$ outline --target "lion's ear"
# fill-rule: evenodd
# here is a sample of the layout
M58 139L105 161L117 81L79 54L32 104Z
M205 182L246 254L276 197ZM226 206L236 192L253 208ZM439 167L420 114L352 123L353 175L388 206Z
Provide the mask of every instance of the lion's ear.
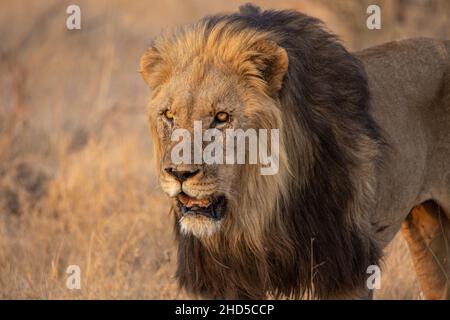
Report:
M169 65L164 60L161 54L156 47L152 46L143 54L140 60L140 72L143 78L150 87L151 89L155 89L159 85L166 81L170 74L170 69Z
M252 48L254 54L251 60L268 86L270 95L276 95L280 89L281 89L284 77L288 69L289 60L288 55L285 49L277 45L274 41L263 40L256 43Z

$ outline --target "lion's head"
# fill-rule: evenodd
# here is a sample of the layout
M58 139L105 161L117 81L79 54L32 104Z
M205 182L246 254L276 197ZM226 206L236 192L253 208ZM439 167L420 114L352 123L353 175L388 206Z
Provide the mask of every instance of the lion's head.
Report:
M194 121L201 121L204 130L214 128L223 132L228 129L266 129L281 128L282 122L278 93L288 66L287 52L273 41L268 33L262 33L236 25L232 29L224 22L210 29L204 24L180 30L175 37L160 38L142 58L141 65L144 77L154 90L149 106L149 119L156 147L157 162L159 166L159 177L162 188L173 200L181 229L185 233L191 233L200 238L212 236L217 232L233 233L240 232L261 232L270 217L264 217L261 212L274 212L278 192L283 186L282 173L271 177L261 178L257 165L204 164L204 162L195 164L173 164L172 151L179 144L179 140L172 141L171 137L175 129L182 128L188 129L193 135ZM246 226L249 230L236 230L237 225ZM253 208L243 212L242 207ZM286 159L282 153L281 160Z
M267 293L295 296L311 293L319 297L332 297L350 292L360 285L368 265L379 258L377 247L372 241L364 218L371 203L374 185L371 181L378 151L378 135L376 127L367 113L368 93L364 69L333 37L322 29L319 21L295 12L260 11L249 5L238 14L208 17L195 24L179 29L174 34L160 36L141 58L141 72L152 91L148 112L160 182L163 190L171 199L179 242L178 275L181 285L194 292L211 297L264 297ZM212 127L222 132L228 129L280 129L278 167L277 175L260 175L260 164L237 165L196 163L190 164L173 164L172 153L178 142L170 139L175 129L183 128L193 134L194 121L201 121L203 131ZM320 267L311 274L310 263Z

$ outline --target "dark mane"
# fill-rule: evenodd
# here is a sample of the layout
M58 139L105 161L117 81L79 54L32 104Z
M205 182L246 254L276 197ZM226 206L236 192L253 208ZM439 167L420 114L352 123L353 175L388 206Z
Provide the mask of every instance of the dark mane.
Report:
M193 236L181 234L176 221L176 229L179 246L177 276L182 287L191 292L213 298L264 298L267 294L297 298L307 295L316 298L328 298L345 297L365 288L367 266L378 263L381 253L364 218L370 216L375 186L374 173L379 164L379 151L383 144L379 129L369 114L370 98L366 75L362 64L341 45L335 36L326 31L319 20L294 11L262 11L252 5L245 5L239 13L206 17L204 21L209 29L222 22L232 27L250 28L263 32L269 32L279 45L287 51L289 58L289 66L279 97L283 113L285 145L289 146L290 163L294 177L288 183L289 194L280 196L280 219L287 234L279 234L280 226L275 223L267 229L263 237L266 251L264 256L255 255L251 248L226 242L225 237L221 238L217 250L211 251L199 240Z

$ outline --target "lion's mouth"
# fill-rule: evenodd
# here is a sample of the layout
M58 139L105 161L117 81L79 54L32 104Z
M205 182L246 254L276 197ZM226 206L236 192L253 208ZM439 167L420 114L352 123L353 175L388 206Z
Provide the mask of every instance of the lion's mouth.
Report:
M177 197L177 205L179 208L182 216L189 215L199 215L207 217L214 220L220 220L223 216L225 212L226 208L226 200L225 196L212 196L208 198L202 199L198 199L191 197L186 194L182 192Z

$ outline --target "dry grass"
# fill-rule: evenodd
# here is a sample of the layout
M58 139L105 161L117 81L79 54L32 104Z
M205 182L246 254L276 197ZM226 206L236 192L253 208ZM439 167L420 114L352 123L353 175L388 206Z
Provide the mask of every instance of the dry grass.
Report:
M164 28L191 21L209 13L234 10L241 1L208 2L199 0L134 2L124 1L78 1L82 11L82 31L65 30L65 3L58 1L25 1L13 0L0 3L0 98L0 298L40 298L44 299L77 298L174 298L187 296L178 290L173 277L175 261L175 250L167 208L152 171L151 146L145 122L145 101L148 93L137 72L138 60L150 38ZM423 35L450 38L448 20L445 14L450 6L447 1L409 1L378 1L383 7L383 30L369 31L365 29L365 9L368 2L283 0L279 1L255 1L264 7L299 9L324 19L332 30L338 33L350 48L356 49L396 38ZM390 246L383 277L383 286L375 297L393 299L415 299L420 297L411 263L404 242L399 238ZM72 264L80 265L82 272L82 290L68 290L65 285L66 278L65 269Z

